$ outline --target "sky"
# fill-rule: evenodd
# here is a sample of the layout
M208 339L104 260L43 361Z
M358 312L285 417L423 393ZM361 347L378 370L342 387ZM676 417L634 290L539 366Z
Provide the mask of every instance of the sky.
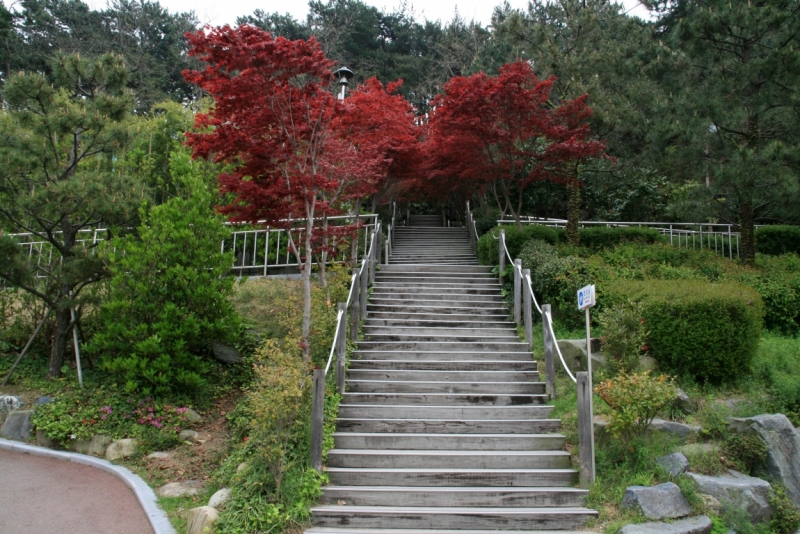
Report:
M256 9L261 9L267 13L278 12L282 14L288 13L298 20L304 20L308 12L308 4L306 0L159 0L159 3L171 12L177 12L194 10L201 23L213 25L234 24L237 17L250 14ZM473 19L480 22L485 26L490 23L493 9L502 0L406 0L407 5L412 9L416 19L440 20L444 22L451 20L456 10L466 20ZM363 0L366 4L374 6L386 12L394 11L402 0ZM630 14L647 18L647 10L641 6L637 0L621 0ZM528 5L528 0L509 0L509 4L514 8L524 9ZM85 0L93 9L101 9L105 7L105 0Z

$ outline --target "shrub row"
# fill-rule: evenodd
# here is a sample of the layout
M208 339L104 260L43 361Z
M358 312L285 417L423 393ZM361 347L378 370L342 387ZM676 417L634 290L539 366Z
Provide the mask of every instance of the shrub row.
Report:
M763 254L772 255L779 255L787 253L796 253L800 254L800 227L784 225L763 226L756 230L756 241L757 251Z
M606 306L630 300L641 303L649 334L647 338L648 349L666 371L673 374L690 376L702 382L719 383L731 381L742 371L748 370L756 351L761 333L763 301L756 291L733 282L711 283L699 280L649 280L645 281L621 281L607 285L603 300Z

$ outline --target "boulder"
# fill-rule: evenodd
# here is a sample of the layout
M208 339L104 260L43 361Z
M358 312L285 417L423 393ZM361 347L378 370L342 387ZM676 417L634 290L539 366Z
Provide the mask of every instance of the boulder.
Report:
M689 467L689 462L685 455L679 452L677 452L656 459L656 463L667 471L672 477L676 477L686 472Z
M152 460L161 460L168 459L171 457L170 453L158 451L157 451L148 455L146 458Z
M192 443L196 440L198 436L198 432L191 430L184 430L179 433L179 438L184 441L187 441Z
M679 439L683 442L688 441L699 434L701 427L697 425L688 425L681 423L655 418L652 422L650 429L652 431L663 432Z
M11 412L19 409L24 406L25 402L21 397L10 395L0 395L0 412Z
M157 491L160 496L165 497L178 497L186 495L196 495L202 486L202 481L198 480L186 480L188 481L170 483L160 487Z
M0 437L13 440L22 441L26 441L30 439L32 426L30 421L34 410L17 410L9 413L4 423L0 429Z
M238 350L231 346L214 341L211 345L212 351L215 358L222 363L231 364L240 363L243 361L241 355Z
M36 432L36 443L40 446L49 448L53 448L56 444L53 440L49 438L43 430L37 429Z
M106 459L111 460L112 461L131 456L137 452L137 440L133 439L122 439L113 442L108 446L105 452Z
M625 526L618 530L616 534L709 534L713 527L711 520L706 516L698 516L669 523L657 522L644 523Z
M187 514L187 534L208 534L214 532L214 525L219 519L219 514L217 510L209 505L201 507L190 509Z
M236 472L237 474L242 472L246 470L248 468L248 464L245 462L241 462L237 467Z
M765 414L747 418L729 418L729 430L739 433L756 435L766 446L768 450L765 471L767 478L780 483L786 488L789 498L796 507L800 510L800 433L784 414Z
M35 405L43 405L48 404L54 401L55 399L54 397L50 396L42 396L38 398L32 403Z
M184 416L185 416L187 421L191 423L197 423L201 421L202 421L202 417L194 410L193 409L189 409L185 412Z
M213 494L209 500L208 505L215 508L219 508L223 506L230 496L231 490L228 488L222 488Z
M680 518L688 516L691 512L691 507L677 485L671 482L667 482L653 487L633 486L626 488L621 504L621 508L641 512L644 517L655 520Z
M587 370L586 339L581 340L558 340L558 346L566 364L572 372L583 371ZM593 372L601 369L605 367L605 356L600 353L599 340L592 339L592 360Z
M769 483L763 480L745 475L729 469L729 475L709 476L692 473L686 474L696 483L698 493L709 495L715 498L721 503L723 511L727 507L743 510L749 515L753 523L767 522L771 518L772 510L769 504L768 497L771 487Z
M686 392L678 388L675 402L680 410L687 414L693 413L693 406L691 400L689 396Z
M103 456L112 442L110 437L103 435L96 435L88 440L70 440L68 447L69 449L82 454L97 456Z
M640 356L640 367L642 371L655 371L659 369L659 362L654 358L650 356Z

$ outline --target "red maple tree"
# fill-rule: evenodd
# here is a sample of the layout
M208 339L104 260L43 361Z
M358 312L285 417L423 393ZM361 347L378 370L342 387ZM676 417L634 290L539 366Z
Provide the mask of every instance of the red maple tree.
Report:
M497 76L488 76L483 73L451 79L444 87L444 93L433 100L425 148L427 163L425 178L417 177L417 185L430 193L442 193L479 188L493 197L502 213L511 213L518 225L525 190L533 182L547 180L570 184L577 182L577 163L593 157L603 157L604 145L600 142L589 139L590 131L586 121L592 112L586 103L588 95L567 101L554 108L549 101L554 79L538 80L527 62L518 61L501 67Z

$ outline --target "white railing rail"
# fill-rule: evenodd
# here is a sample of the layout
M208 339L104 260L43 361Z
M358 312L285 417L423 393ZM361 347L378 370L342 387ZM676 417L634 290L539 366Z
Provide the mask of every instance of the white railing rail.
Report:
M375 272L381 261L381 249L382 231L380 221L376 221L374 228L369 235L367 251L360 265L353 273L347 300L339 303L334 336L325 369L314 369L313 379L311 446L311 466L321 473L322 467L325 391L326 378L336 355L335 375L338 394L344 393L345 387L346 352L348 338L357 341L360 321L366 317L366 310L368 286L374 282ZM350 331L348 337L347 320L349 311Z

